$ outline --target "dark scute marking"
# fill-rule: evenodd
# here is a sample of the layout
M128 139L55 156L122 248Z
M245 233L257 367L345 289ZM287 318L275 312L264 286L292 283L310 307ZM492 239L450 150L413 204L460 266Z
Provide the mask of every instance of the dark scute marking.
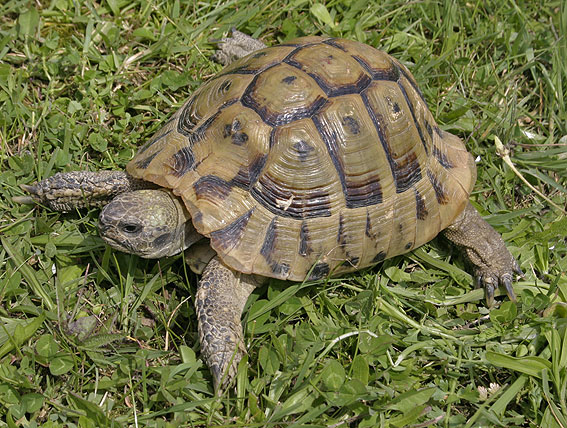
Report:
M444 131L443 131L437 126L435 126L434 129L437 134L440 138L441 138L445 137L443 135Z
M359 134L360 130L360 125L356 119L352 116L344 116L342 122L343 120L343 124L347 127L351 134L355 134L353 135Z
M356 182L348 179L346 181L347 190L345 196L347 208L353 208L366 207L382 203L383 198L380 181L378 176L372 176L369 181L365 182L360 181Z
M428 121L425 122L426 129L431 139L433 136L433 129Z
M406 249L404 250L410 250L413 245L413 243L412 242L408 242L408 244L407 242L404 248Z
M367 74L363 73L357 80L357 81L351 84L341 85L334 86L325 80L319 75L308 71L301 63L296 61L292 58L287 58L282 61L294 67L307 73L310 77L314 79L315 81L325 93L329 97L335 97L350 94L355 94L359 93L368 87L372 80ZM332 56L328 57L332 59Z
M283 43L278 45L278 46L297 47L296 51L297 50L299 50L309 46L320 44L320 42L315 42L311 43L305 43L301 44L295 43Z
M427 209L426 208L425 202L421 194L416 190L415 189L416 210L416 216L418 220L425 220L428 215L429 214Z
M234 134L233 134L231 138L232 143L236 145L242 145L248 141L248 136L246 133L242 132L238 132Z
M367 213L366 220L365 235L368 237L373 239L375 236L374 231L373 233L372 228L370 216L368 210Z
M245 167L240 168L236 175L230 182L230 184L245 190L250 190L250 186L256 183L257 179L263 168L267 159L267 155L258 155L250 164L247 168Z
M393 113L397 114L398 113L401 111L399 104L395 102L393 102L392 109Z
M445 154L441 152L439 148L437 146L433 146L433 154L434 156L438 161L445 169L449 169L454 167Z
M328 152L333 162L343 189L347 208L355 208L368 206L377 204L382 202L382 191L378 176L373 176L367 182L350 179L346 175L339 152L336 132L329 127L324 126L318 116L314 116L312 119L316 128L324 141Z
M266 52L260 51L262 52L259 52L253 55L252 58L257 59L267 55Z
M322 217L329 217L331 214L330 198L328 193L315 190L302 194L294 194L275 181L269 175L265 174L258 179L259 186L255 186L251 188L250 193L253 198L270 212L278 216L294 218L296 219ZM281 203L287 201L285 206Z
M232 143L240 146L248 141L248 135L241 131L242 125L238 119L234 119L231 124L225 124L223 131L223 138L231 137Z
M344 224L344 219L342 213L341 213L339 217L339 223L337 235L337 243L341 245L342 246L346 245L347 239Z
M289 46L296 46L296 49L295 49L291 52L283 59L282 58L281 62L288 63L288 61L291 61L295 54L303 49L308 46L312 46L310 44L308 45L301 46L297 45L286 45ZM283 45L279 45L282 46L286 46L285 44Z
M307 280L317 280L322 278L328 275L330 271L330 268L328 264L324 262L319 262L313 267Z
M194 164L194 157L192 152L191 147L187 146L181 149L173 155L172 161L173 175L176 177L181 177L186 173L193 168Z
M152 245L152 247L157 248L161 248L165 243L170 241L171 237L171 233L164 233L153 240Z
M415 114L414 106L410 101L409 97L404 87L401 82L398 82L398 85L405 99L408 106L414 122L416 128L420 137L423 146L427 155L429 152L428 147L425 140L423 132Z
M394 64L390 68L382 69L373 69L363 58L356 55L352 55L353 58L371 75L373 80L377 80L396 81L400 78L400 70Z
M274 218L270 223L266 232L265 238L262 246L260 250L261 255L263 256L270 267L273 273L277 275L284 275L291 269L287 263L280 263L274 259L273 255L275 249L277 236L277 218Z
M278 140L277 141L276 134L276 129L278 128L272 128L269 138L269 145L270 149L276 144Z
M323 41L323 43L339 49L344 52L347 52L347 49L340 45L334 40L336 39L331 39Z
M444 205L449 202L449 198L445 192L443 184L439 181L437 177L429 170L427 170L427 175L433 187L438 203Z
M136 167L140 169L146 169L154 158L159 154L159 151L152 154L146 158L139 160L136 163Z
M417 85L417 84L412 76L407 73L403 68L396 66L397 70L398 69L400 74L402 75L409 81L411 85L417 93L427 108L427 103L421 91Z
M269 263L273 252L275 248L275 244L277 236L277 226L276 222L277 218L273 218L268 227L265 236L260 252Z
M219 177L214 175L208 175L200 178L192 185L195 192L197 199L205 198L206 199L213 199L224 200L230 193L232 186L230 183Z
M295 76L291 75L293 76L288 76L282 79L282 83L289 84L291 84L295 79L296 81L296 76Z
M137 155L138 156L139 156L155 143L168 135L173 131L171 129L159 135L154 136L154 137L149 140L138 150Z
M382 116L378 113L373 110L369 101L368 97L366 93L362 93L361 97L369 115L378 134L380 142L382 146L389 164L394 180L396 180L396 165L392 156L389 145L386 139L385 132L383 128L384 120Z
M372 260L372 263L377 263L382 261L386 259L387 255L384 251L380 251Z
M232 81L230 80L226 80L219 86L218 91L218 93L221 94L227 92L230 88L232 84Z
M263 154L259 155L250 163L249 170L250 183L253 184L256 182L265 164L267 159L267 155Z
M309 231L307 225L307 224L304 220L301 225L300 232L300 241L299 254L302 256L306 256L310 255L313 251L310 245Z
M215 231L210 234L211 242L216 249L217 247L219 251L225 251L233 247L239 242L250 218L254 210L255 209L251 209L226 227L222 229Z
M360 257L356 256L352 257L351 257L346 260L348 264L349 264L353 267L356 267L358 264L360 260Z
M203 213L199 211L200 212L195 212L192 217L192 219L195 224L199 224L202 223Z
M230 136L232 132L232 126L231 124L227 124L224 126L223 133L223 138L226 138Z
M296 151L301 161L304 161L308 159L309 155L314 149L310 144L303 140L300 140L293 145L293 147Z
M279 126L304 118L312 117L312 116L320 111L328 102L326 98L319 96L309 105L290 111L279 112L270 110L267 106L256 100L253 93L256 85L259 74L257 74L242 95L241 102L244 106L252 109L260 116L265 123L271 126Z
M404 192L421 180L422 176L420 166L415 153L409 151L403 159L396 162L396 192L400 193Z
M193 121L193 119L191 116L191 111L193 106L195 102L195 98L193 96L189 101L184 108L180 111L179 115L179 119L177 125L177 131L183 135L187 136L191 134L193 130L197 123Z
M249 75L250 74L255 74L259 72L259 70L253 68L249 69L245 64L241 66L230 70L224 71L217 75L217 78L220 77L228 75L239 74Z
M230 105L234 104L234 99L229 102L222 105L217 112L205 120L198 128L194 129L195 125L190 119L189 104L181 113L177 126L177 131L181 134L187 137L191 145L202 140L207 129L212 125L223 109Z

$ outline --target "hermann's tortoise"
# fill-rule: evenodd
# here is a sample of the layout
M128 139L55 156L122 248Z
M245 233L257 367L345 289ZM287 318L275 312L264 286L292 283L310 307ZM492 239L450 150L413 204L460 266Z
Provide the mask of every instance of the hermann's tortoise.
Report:
M63 173L26 188L38 202L63 211L86 204L107 204L100 215L100 234L113 248L151 258L173 255L191 246L188 252L202 274L196 299L202 353L213 374L216 389L234 376L237 363L245 352L240 316L249 294L267 277L296 281L311 280L368 267L387 258L407 252L433 239L440 231L463 251L474 267L477 281L486 288L489 304L499 283L503 285L511 299L516 299L511 285L514 273L522 272L498 235L467 202L476 178L474 161L459 138L438 128L412 75L404 65L383 52L354 41L311 36L268 48L238 32L221 44L221 57L242 57L204 84L138 153L127 166L127 172Z

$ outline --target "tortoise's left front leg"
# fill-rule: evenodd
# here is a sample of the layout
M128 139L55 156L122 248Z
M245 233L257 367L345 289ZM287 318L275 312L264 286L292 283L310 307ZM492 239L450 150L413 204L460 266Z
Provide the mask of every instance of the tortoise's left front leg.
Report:
M86 171L72 171L70 172L61 172L32 185L21 185L22 190L29 192L29 196L18 196L11 198L18 203L30 204L37 203L42 204L55 211L68 212L79 208L104 206L119 194L141 189L150 189L158 187L148 182L134 178L124 171L100 171L96 172Z
M263 278L236 272L224 265L218 257L214 257L208 264L198 285L195 302L198 321L198 329L201 346L201 352L212 373L216 392L222 391L233 379L236 374L239 361L246 353L241 318L243 309L249 296L256 287L261 285Z
M473 206L469 203L464 210L455 220L452 224L443 231L444 236L454 244L462 249L466 257L474 267L474 273L478 286L482 285L486 291L486 296L488 307L494 303L494 290L500 285L504 286L510 299L515 302L516 297L512 287L513 278L516 274L523 275L518 263L506 247L502 237L484 220Z

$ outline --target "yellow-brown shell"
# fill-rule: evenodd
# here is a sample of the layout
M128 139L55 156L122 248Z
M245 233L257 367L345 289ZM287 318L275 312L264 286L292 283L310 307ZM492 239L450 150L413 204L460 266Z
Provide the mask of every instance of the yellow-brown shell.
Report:
M393 57L359 42L330 38L308 37L258 51L232 64L200 88L151 140L146 143L127 167L129 174L171 189L185 201L197 231L210 238L211 245L227 265L238 271L291 280L322 277L330 273L356 270L408 251L427 242L453 221L464 208L475 181L475 164L460 139L439 129L409 71Z

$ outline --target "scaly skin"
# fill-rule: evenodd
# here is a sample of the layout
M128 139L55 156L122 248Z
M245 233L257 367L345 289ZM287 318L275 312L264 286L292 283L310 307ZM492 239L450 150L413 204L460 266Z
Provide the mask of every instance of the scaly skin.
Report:
M225 266L218 257L214 257L208 264L198 285L195 304L198 318L198 329L201 346L201 352L213 376L215 392L219 393L234 379L239 362L246 353L241 318L242 312L248 298L255 288L261 285L266 278L239 273Z
M234 29L232 29L231 37L218 40L217 43L218 49L212 57L214 60L223 65L228 65L237 60L255 51L265 48L267 46L262 42Z
M141 180L132 177L124 171L101 171L97 172L83 171L73 171L64 173L58 173L53 176L32 185L21 185L22 189L28 192L31 196L15 197L14 201L22 203L38 203L46 206L54 211L67 212L80 208L91 206L102 207L119 194L136 190L157 187L151 183Z
M519 265L507 248L500 234L493 229L480 215L474 207L469 203L461 214L457 217L453 223L442 232L447 239L462 250L465 256L474 267L474 275L478 286L484 286L486 293L487 306L492 306L494 302L494 291L500 285L504 286L509 297L513 301L517 301L512 285L515 274L523 275Z

